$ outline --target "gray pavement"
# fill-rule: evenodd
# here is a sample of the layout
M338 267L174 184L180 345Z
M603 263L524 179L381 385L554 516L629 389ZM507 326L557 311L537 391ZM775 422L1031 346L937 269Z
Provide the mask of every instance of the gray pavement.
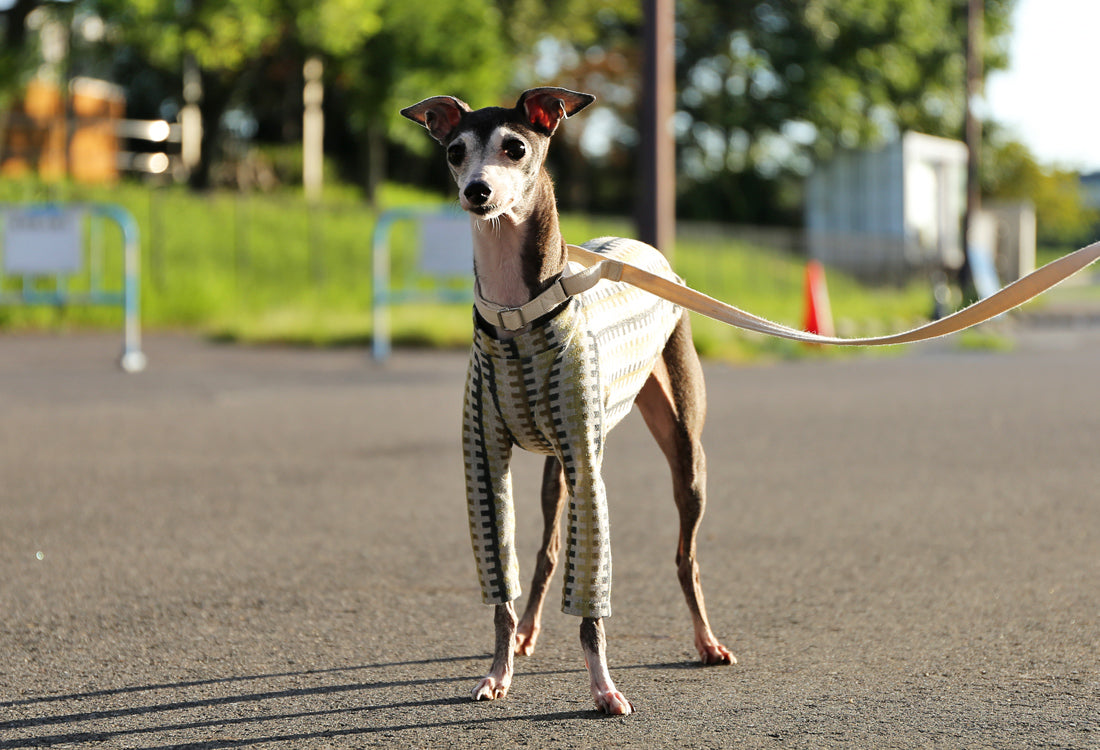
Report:
M708 364L710 503L701 540L704 584L714 630L740 657L736 667L696 667L688 618L674 575L675 518L666 467L636 414L612 434L605 471L611 502L616 614L607 621L613 674L639 711L626 719L600 717L590 704L574 620L550 608L537 654L520 660L512 693L504 702L472 703L467 693L488 664L492 611L480 604L466 527L458 437L464 354L404 352L380 368L358 350L317 351L217 346L180 335L148 339L149 371L129 377L114 369L117 336L0 336L0 748L51 746L121 748L320 747L1100 748L1100 474L1095 453L1100 431L1100 327L1059 325L1017 330L1013 353L965 352L942 342L894 356L756 367ZM540 460L520 455L516 463L519 536L527 576L539 532L536 490Z

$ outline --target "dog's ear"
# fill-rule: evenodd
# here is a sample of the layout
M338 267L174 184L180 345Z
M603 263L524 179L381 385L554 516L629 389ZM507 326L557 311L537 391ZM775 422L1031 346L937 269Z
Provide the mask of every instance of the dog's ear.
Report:
M526 90L519 98L516 107L523 115L528 123L538 131L549 135L553 134L561 120L573 115L595 101L595 96L562 88L543 87Z
M454 97L446 96L436 96L424 100L416 104L401 110L402 115L420 124L426 128L434 139L441 143L445 143L461 119L463 115L471 111L470 107L462 101Z

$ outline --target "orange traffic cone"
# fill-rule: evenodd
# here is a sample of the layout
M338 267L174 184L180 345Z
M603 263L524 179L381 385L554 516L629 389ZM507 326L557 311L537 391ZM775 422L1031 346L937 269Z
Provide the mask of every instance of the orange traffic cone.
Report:
M835 336L835 332L826 284L824 267L819 261L811 260L806 266L805 287L806 313L803 330L824 336Z

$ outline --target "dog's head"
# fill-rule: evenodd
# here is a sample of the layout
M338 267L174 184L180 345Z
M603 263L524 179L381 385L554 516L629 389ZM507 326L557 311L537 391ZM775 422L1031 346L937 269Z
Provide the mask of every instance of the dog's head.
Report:
M512 211L530 199L530 188L542 169L551 136L562 120L580 111L594 101L594 96L561 88L544 87L524 91L513 108L489 107L473 111L461 100L448 96L436 96L401 110L401 114L424 126L436 141L444 146L450 170L458 187L460 206L482 219L492 219Z

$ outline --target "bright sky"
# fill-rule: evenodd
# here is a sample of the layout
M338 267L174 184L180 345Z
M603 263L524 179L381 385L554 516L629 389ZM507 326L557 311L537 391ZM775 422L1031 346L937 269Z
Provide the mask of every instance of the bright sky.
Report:
M1016 0L1011 51L1011 69L1006 72L990 74L986 83L986 101L993 119L1010 128L1019 140L1028 146L1039 161L1089 172L1100 171L1100 83L1097 79L1100 68L1096 55L1097 36L1100 31L1100 0Z

